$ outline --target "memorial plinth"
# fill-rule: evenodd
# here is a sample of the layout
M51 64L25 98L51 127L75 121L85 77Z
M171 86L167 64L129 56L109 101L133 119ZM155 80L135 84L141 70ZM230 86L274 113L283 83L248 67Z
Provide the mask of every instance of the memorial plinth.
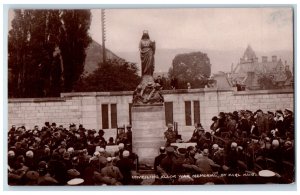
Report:
M132 110L132 130L133 128L132 140L133 152L139 156L139 164L145 164L153 166L154 161L155 157L159 154L159 148L165 144L164 136L165 124L165 113L163 104L151 104L149 105L146 104L142 105L133 105Z

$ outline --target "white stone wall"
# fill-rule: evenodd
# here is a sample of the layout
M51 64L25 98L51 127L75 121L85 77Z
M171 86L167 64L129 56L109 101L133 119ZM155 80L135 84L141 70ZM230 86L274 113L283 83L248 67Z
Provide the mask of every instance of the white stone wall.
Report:
M132 92L94 92L92 93L72 93L62 94L60 98L20 99L9 99L8 108L8 129L12 125L20 126L23 125L30 129L35 125L43 126L44 121L55 122L59 125L63 125L67 128L70 123L83 124L85 128L97 129L98 130L102 128L101 104L117 104L117 120L119 126L129 124L129 105L132 99ZM293 90L283 90L245 91L241 92L227 91L219 91L215 89L194 89L190 90L164 91L164 97L166 102L173 102L173 120L178 123L178 128L179 132L182 136L183 140L189 140L194 127L185 125L185 101L191 101L192 115L192 124L194 120L193 101L200 101L200 120L205 129L209 129L212 117L217 116L219 112L231 112L235 110L248 109L254 111L258 109L274 111L277 109L283 109L288 108L294 110L294 94ZM116 129L109 129L105 131L105 138L115 137L116 133ZM108 106L109 110L109 127L111 123L110 114L110 106Z

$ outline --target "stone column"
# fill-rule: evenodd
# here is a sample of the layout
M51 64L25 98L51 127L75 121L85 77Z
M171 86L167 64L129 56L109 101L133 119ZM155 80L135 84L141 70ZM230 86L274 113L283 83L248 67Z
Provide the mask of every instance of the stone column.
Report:
M163 104L155 104L149 105L134 105L132 108L132 129L133 135L132 139L133 151L135 153L139 156L139 164L145 164L153 166L154 159L159 153L159 148L165 145L164 132L166 128L165 123L165 110Z

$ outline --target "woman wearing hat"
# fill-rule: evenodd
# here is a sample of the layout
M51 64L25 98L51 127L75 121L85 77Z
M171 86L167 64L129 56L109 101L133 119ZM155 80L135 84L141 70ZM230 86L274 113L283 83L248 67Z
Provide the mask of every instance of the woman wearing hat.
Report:
M151 75L152 77L154 70L154 62L155 46L155 42L151 41L149 36L148 31L144 30L143 33L139 46L141 60L142 70L142 75Z

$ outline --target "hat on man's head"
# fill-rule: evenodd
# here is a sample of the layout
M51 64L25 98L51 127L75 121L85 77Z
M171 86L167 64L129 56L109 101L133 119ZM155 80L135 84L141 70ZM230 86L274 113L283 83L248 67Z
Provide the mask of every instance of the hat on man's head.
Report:
M213 144L212 149L216 150L220 148L219 147L218 144Z
M290 114L294 113L290 110L286 108L284 111L288 112Z
M252 114L252 111L248 110L244 111L247 113Z
M218 120L217 116L214 116L212 119L212 121L214 121Z
M166 149L165 151L165 147L160 147L160 153L165 153Z
M15 152L11 150L8 152L8 157L14 157L15 156Z
M34 153L30 150L26 152L26 157L31 158L33 158Z
M95 151L93 155L95 156L99 156L101 154L97 151Z
M106 158L107 162L111 162L112 161L112 157L107 157L107 160Z
M101 134L105 134L104 130L102 129L101 128L98 132L99 136Z
M67 152L72 153L74 152L74 148L72 147L71 147L67 149Z
M69 169L67 172L69 177L74 178L78 177L80 175L80 171L79 173L76 169Z
M259 112L264 112L260 109L259 108L256 112L256 113Z
M132 128L131 124L129 124L125 127L128 128Z
M225 117L225 113L224 112L220 112L219 115L221 117Z
M280 143L279 144L279 140L275 139L272 141L272 145L274 148L278 148Z
M122 149L124 149L124 144L122 143L121 142L118 146L119 150Z
M71 123L69 127L75 127L77 126L73 123Z
M281 115L283 115L283 112L280 110L276 110L276 114L277 113Z
M143 30L143 34L148 34L148 30Z
M88 129L87 132L89 134L94 134L94 131L90 129Z
M128 152L127 150L123 151L123 155L122 153L123 157L129 157L130 154L129 151Z
M274 113L270 111L267 111L268 114L274 115Z
M237 147L237 143L236 142L232 142L231 144L231 148L236 148Z
M199 128L203 126L202 125L201 123L197 123L197 127Z

